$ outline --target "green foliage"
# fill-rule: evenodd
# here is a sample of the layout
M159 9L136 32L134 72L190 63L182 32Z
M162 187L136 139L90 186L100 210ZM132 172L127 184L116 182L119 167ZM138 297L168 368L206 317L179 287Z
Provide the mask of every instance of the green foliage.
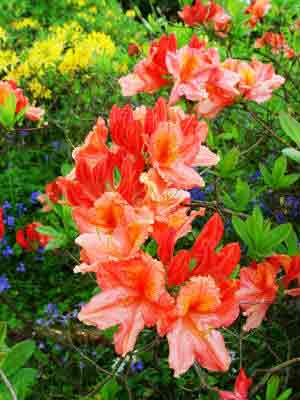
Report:
M287 188L294 184L300 177L300 174L287 174L287 161L286 157L280 156L275 162L271 173L264 164L260 164L260 168L265 184L272 189L277 190Z
M251 216L250 216L244 221L238 217L234 216L232 219L233 226L236 232L247 246L248 255L256 260L260 260L273 254L281 243L289 237L292 228L290 224L284 224L271 229L271 222L264 220L261 210L257 207L255 207Z
M222 199L225 206L233 210L238 211L245 211L251 199L251 193L249 185L245 182L244 182L240 179L238 179L235 186L235 190L232 196L228 193L224 192L223 197Z
M32 368L25 368L25 365L32 356L35 350L35 343L30 340L23 341L13 346L12 348L4 347L6 336L6 324L2 322L0 325L0 347L2 356L0 360L0 368L12 386L16 394L18 399L22 400L28 397L35 382L37 377L37 371ZM11 395L7 386L2 382L0 382L0 398L4 400L11 400Z

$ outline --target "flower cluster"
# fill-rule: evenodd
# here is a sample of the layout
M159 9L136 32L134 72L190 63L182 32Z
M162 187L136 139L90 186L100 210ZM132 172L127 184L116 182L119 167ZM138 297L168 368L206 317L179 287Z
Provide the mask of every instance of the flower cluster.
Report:
M263 19L263 18L271 8L271 4L270 0L251 0L251 3L244 13L249 14L250 14L250 18L248 22L251 27L255 28L256 24Z
M16 233L16 241L24 250L31 251L35 252L37 249L45 247L51 239L49 236L39 233L37 229L43 225L37 222L33 222L29 224L23 229L18 229Z
M214 30L218 36L224 37L228 32L230 28L231 17L226 13L224 9L213 1L209 1L208 4L203 4L201 0L197 0L193 6L186 5L180 13L179 11L179 15L185 23L189 26L193 27L199 25L206 25L212 24Z
M17 87L16 82L9 80L11 81L0 81L0 123L6 127L10 127L15 121L20 119L24 114L27 119L33 121L38 121L43 115L45 111L40 108L34 107L29 104L29 100L23 93L22 89Z
M287 59L291 59L295 57L296 55L295 51L291 48L289 46L285 39L284 35L283 33L265 32L262 37L258 38L255 42L254 48L262 48L266 46L270 46L272 53L275 54L282 52Z
M134 72L124 77L119 80L123 96L132 96L141 92L152 93L165 86L172 85L169 103L173 105L182 97L197 103L196 108L198 115L209 118L213 118L223 109L233 104L242 98L260 103L271 98L273 90L280 87L284 82L284 78L275 74L272 64L266 64L254 59L249 63L235 59L228 59L221 63L217 48L206 48L206 41L201 41L194 35L189 44L177 50L176 38L173 34L169 36L162 36L160 40L152 43L147 58L140 61L134 68Z

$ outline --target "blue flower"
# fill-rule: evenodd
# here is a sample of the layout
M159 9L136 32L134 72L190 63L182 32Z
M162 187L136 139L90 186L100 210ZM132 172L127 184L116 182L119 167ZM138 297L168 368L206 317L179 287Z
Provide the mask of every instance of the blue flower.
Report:
M3 276L0 276L0 293L2 293L7 290L11 287L8 280L5 275L1 275Z
M2 206L3 209L5 210L13 207L11 205L8 201L4 201L3 205Z
M53 140L51 144L54 150L59 150L61 146L61 142L57 140L54 141Z
M57 305L52 303L48 303L50 304L47 304L45 311L46 313L54 318L57 318L59 315L59 311Z
M38 198L41 194L40 192L36 191L37 192L32 192L30 198L30 200L32 204L36 204L38 202Z
M4 257L8 257L14 254L13 250L9 245L7 246L2 250L2 254Z
M286 219L284 213L282 211L278 211L276 212L275 213L275 217L276 221L280 224L285 223Z
M142 371L144 367L143 364L143 363L140 359L139 361L133 362L131 364L131 368L132 372L137 373Z
M25 205L22 203L18 203L16 204L17 212L18 216L22 216L25 212L26 214L27 209Z
M256 170L258 171L255 171L255 173L249 177L249 181L252 183L256 182L261 176L261 174L260 170Z
M206 186L204 190L205 190L206 193L210 193L214 191L214 185L212 184L210 184Z
M7 216L5 220L6 225L10 227L13 227L15 223L15 218L12 216Z
M197 188L194 188L189 191L191 196L191 199L194 201L204 201L205 199L205 194L201 189L196 187Z
M29 132L25 130L21 130L23 131L20 131L19 135L20 133L20 136L24 137L28 136Z
M22 272L20 273L26 272L26 268L24 263L22 262L20 262L17 267L16 270L18 272Z

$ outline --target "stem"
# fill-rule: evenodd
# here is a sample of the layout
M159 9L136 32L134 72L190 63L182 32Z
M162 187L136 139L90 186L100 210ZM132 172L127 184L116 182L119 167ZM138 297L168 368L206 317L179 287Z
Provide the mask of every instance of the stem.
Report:
M2 380L10 393L11 396L13 400L18 400L15 392L13 387L10 382L1 368L0 369L0 375Z
M184 204L184 206L189 207L204 207L217 211L221 210L223 212L231 215L235 215L243 218L247 218L249 215L245 213L237 212L236 212L233 210L220 206L218 202L216 201L210 201L212 202L206 201L195 200L188 204Z
M300 365L300 357L297 357L284 362L268 370L266 373L257 385L253 387L253 388L250 392L250 398L252 398L258 391L261 387L265 385L269 378L272 374L277 372L281 370L289 367L294 364L299 363Z
M264 121L260 119L256 113L252 111L246 106L245 105L245 110L248 111L252 118L262 126L269 134L282 144L283 144L288 147L291 145L284 139L276 134L271 127L264 122Z

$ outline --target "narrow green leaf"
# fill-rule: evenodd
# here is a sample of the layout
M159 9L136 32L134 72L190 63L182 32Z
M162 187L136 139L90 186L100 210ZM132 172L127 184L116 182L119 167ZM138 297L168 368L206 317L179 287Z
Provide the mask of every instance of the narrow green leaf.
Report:
M300 163L300 151L297 150L293 148L286 148L282 150L282 152L285 156L298 163Z
M2 365L2 368L5 374L9 377L17 372L20 368L24 366L25 364L30 358L34 352L35 348L35 343L31 340L27 340L22 342L15 345L9 352L7 356Z
M281 112L279 116L280 123L282 128L287 135L291 139L299 146L300 146L300 123L286 113L285 112Z

